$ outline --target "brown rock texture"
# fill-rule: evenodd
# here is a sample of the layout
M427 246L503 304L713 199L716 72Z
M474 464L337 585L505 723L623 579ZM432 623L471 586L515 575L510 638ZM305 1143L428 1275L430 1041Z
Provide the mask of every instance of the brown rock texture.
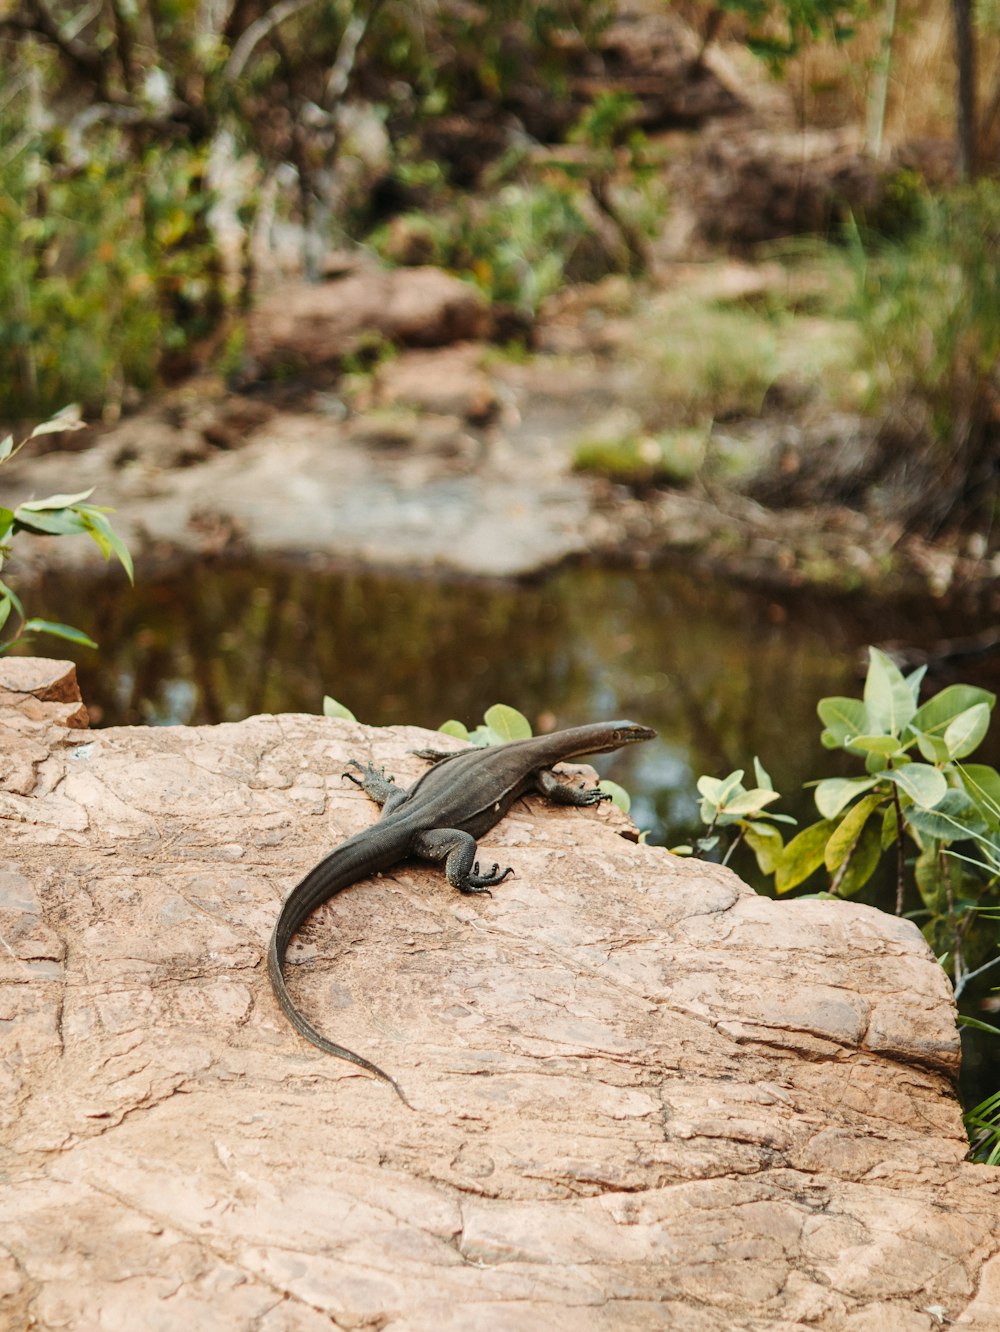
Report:
M485 841L482 858L512 864L516 874L486 899L459 898L436 869L409 863L351 888L318 912L291 950L292 988L320 1028L397 1076L417 1108L409 1112L386 1087L299 1041L274 1005L261 959L282 896L338 839L373 822L375 807L340 778L349 757L382 763L404 784L418 774L427 733L298 715L266 716L212 728L79 730L67 727L64 702L45 700L66 666L0 662L0 736L33 756L21 779L0 789L4 836L0 867L0 1328L316 1331L323 1329L636 1329L927 1332L946 1321L983 1332L1000 1325L1000 1172L970 1165L952 1084L959 1051L948 983L913 926L851 903L767 901L726 871L623 839L628 822L612 810L551 809L534 797L521 802Z
M379 370L374 390L378 401L389 406L404 406L441 416L457 417L463 420L482 423L494 415L498 407L497 395L491 377L481 368L485 348L475 343L461 343L447 349L433 351L413 350L404 352Z
M363 268L323 283L287 282L258 302L248 323L247 350L264 369L279 365L316 367L336 361L380 339L406 346L433 347L483 337L489 330L489 315L486 300L475 287L437 268L428 266L393 270Z

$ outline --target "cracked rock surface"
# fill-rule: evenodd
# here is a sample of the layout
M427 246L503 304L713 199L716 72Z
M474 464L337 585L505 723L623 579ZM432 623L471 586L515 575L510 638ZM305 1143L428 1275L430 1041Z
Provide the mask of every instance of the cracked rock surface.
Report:
M373 759L406 784L419 773L427 733L288 714L205 728L90 730L67 662L0 662L0 1327L124 1332L139 1328L312 1332L333 1327L429 1330L639 1329L923 1332L946 1324L992 1332L1000 1325L1000 1171L970 1165L952 1083L960 1053L948 983L914 927L856 904L761 899L729 872L626 840L627 819L608 809L555 809L528 797L484 840L483 857L515 868L490 899L460 898L437 869L410 862L352 887L314 915L290 951L290 987L320 1029L393 1073L417 1109L407 1110L387 1087L301 1042L279 1013L265 976L263 953L281 898L336 841L374 821L376 807L341 778L347 758Z

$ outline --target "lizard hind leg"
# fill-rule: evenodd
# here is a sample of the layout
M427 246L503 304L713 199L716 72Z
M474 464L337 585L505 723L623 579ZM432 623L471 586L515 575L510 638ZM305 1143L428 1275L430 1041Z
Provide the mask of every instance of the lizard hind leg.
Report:
M481 875L479 863L476 859L477 847L475 839L461 829L444 828L422 831L413 838L413 849L419 857L437 862L444 861L446 878L451 885L466 894L489 893L490 888L500 883L514 871L509 866L501 871L498 864L494 864L488 873Z

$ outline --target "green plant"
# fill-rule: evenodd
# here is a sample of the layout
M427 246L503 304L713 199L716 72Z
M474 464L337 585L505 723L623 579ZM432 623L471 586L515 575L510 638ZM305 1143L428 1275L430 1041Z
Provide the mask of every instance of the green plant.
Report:
M830 697L818 701L824 748L842 751L865 766L863 775L827 777L816 782L814 797L820 819L799 832L783 848L776 845L777 830L770 830L761 870L774 876L775 891L786 894L822 870L827 878L824 895L849 898L870 880L886 852L895 852L897 914L902 914L906 889L912 884L922 904L910 914L922 921L923 933L951 975L958 996L970 981L998 964L995 915L1000 908L1000 775L992 766L965 762L986 737L996 697L987 690L964 684L951 685L921 704L918 696L925 667L904 677L891 658L873 646L862 698ZM725 779L700 778L703 820L713 829L743 817L756 818L772 797L758 764L758 789L746 794L738 785L742 772Z
M992 767L962 763L979 745L988 731L995 694L969 685L951 685L921 705L918 696L924 669L905 677L887 655L872 647L863 698L826 697L816 707L824 726L821 738L826 748L842 750L865 765L865 775L827 778L817 783L814 797L821 820L802 831L785 847L774 874L777 891L787 892L824 866L831 894L852 896L870 879L886 850L896 850L896 910L903 912L908 843L914 847L913 880L923 904L924 934L948 964L960 993L970 958L989 946L979 911L995 892L999 875L986 858L970 856L964 848L993 845L1000 827L1000 777Z
M963 1117L970 1142L970 1158L975 1161L992 1166L1000 1164L1000 1091L997 1091L968 1111Z
M76 494L60 494L22 503L14 509L0 506L0 571L10 556L13 538L23 532L39 535L88 535L97 545L106 559L115 554L132 582L134 577L131 557L125 545L114 531L106 515L114 510L84 503L93 492L92 488ZM79 630L67 625L27 616L20 598L5 581L0 580L0 631L5 629L13 612L19 621L14 634L0 642L0 653L7 651L27 634L41 631L88 647L97 647L96 643ZM37 427L16 446L11 435L0 441L0 464L10 459L29 441L42 435L78 429L83 425L75 408L68 408Z
M729 828L734 832L721 863L727 865L735 849L745 841L754 854L761 872L767 875L774 873L783 848L783 839L776 823L796 823L791 816L775 813L765 808L781 798L759 759L754 757L754 769L757 786L748 789L743 785L744 769L736 770L723 779L706 776L698 778L697 787L701 796L700 817L707 830L704 836L697 840L694 848L700 856L715 849L721 840L717 829ZM691 848L674 848L676 853L688 852Z
M671 485L689 484L699 472L705 460L708 447L708 433L704 428L694 427L666 431L657 435L641 434L627 434L617 438L583 437L574 444L572 464L574 470L599 473L616 482L628 485L640 485L660 482Z

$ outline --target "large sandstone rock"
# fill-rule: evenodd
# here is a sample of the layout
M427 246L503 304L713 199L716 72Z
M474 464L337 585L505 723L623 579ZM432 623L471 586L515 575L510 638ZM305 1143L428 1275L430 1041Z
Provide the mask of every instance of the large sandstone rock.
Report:
M0 868L0 1030L3 1039L0 1222L0 1326L113 1331L138 1328L313 1332L332 1327L407 1329L636 1329L926 1332L946 1321L987 1332L1000 1324L1000 1172L969 1164L952 1082L959 1051L948 984L914 927L854 904L760 899L730 873L623 839L627 821L610 810L555 810L525 799L486 840L485 859L509 862L517 873L485 900L460 899L436 870L409 863L352 888L316 915L292 952L294 989L323 1030L392 1071L417 1107L408 1111L386 1087L301 1042L275 1008L261 959L281 897L337 839L373 821L374 806L339 777L349 755L384 763L404 782L422 768L410 751L426 734L303 716L269 716L212 728L69 730L58 669L3 663L0 731L34 745L30 773L0 792L5 839Z

